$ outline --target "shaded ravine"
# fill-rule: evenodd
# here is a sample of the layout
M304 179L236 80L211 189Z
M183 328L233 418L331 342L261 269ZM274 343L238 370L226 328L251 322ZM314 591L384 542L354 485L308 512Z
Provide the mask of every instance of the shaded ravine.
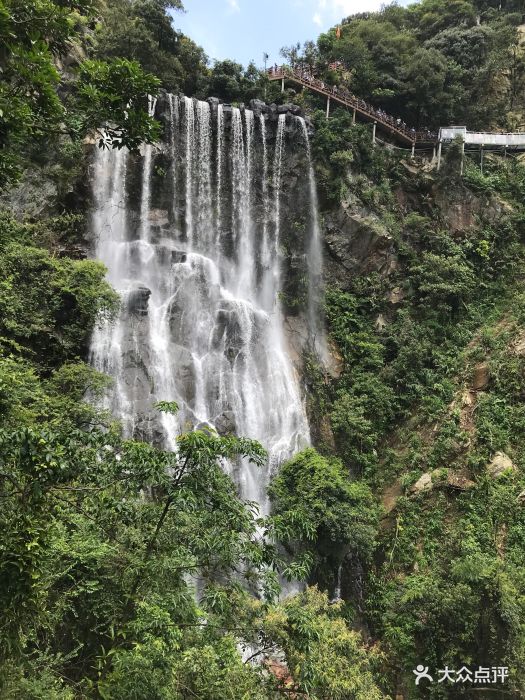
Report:
M289 356L282 306L283 167L292 148L302 148L310 172L297 183L309 203L309 222L303 243L309 299L303 312L314 343L319 340L321 321L317 310L320 273L320 254L316 196L306 125L302 119L281 114L275 122L263 113L168 95L164 107L151 100L150 111L165 122L166 134L163 144L144 147L141 159L122 151L96 151L93 167L93 211L91 219L92 254L108 267L108 280L122 297L122 307L116 322L105 322L92 334L91 359L93 366L115 378L114 385L105 398L105 406L121 419L126 434L173 449L177 433L196 427L211 426L221 434L233 433L259 440L270 454L267 469L259 470L244 462L227 465L243 498L259 503L261 510L267 513L266 490L270 474L286 459L309 444L309 429L299 375ZM181 409L176 416L154 411L156 401L176 401Z

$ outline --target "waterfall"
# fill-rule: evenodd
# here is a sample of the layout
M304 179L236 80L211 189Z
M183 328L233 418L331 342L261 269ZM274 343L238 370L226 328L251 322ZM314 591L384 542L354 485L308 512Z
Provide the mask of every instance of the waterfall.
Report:
M217 144L216 157L216 210L215 241L217 245L220 238L220 232L222 224L222 175L223 153L224 131L224 117L223 104L217 105L217 131L216 140Z
M103 323L92 336L91 361L96 368L111 375L115 381L104 402L122 420L126 434L174 449L177 433L208 426L223 434L233 433L259 440L269 453L268 466L262 470L242 461L226 465L243 498L259 503L263 513L268 511L266 491L269 478L281 462L309 444L309 429L298 375L290 357L279 296L281 289L281 183L287 147L286 115L280 116L276 127L253 111L171 96L165 105L157 104L157 112L163 113L167 131L166 144L144 147L141 159L124 151L96 151L94 167L94 201L91 221L94 255L108 267L108 278L123 300L116 323ZM176 416L160 414L153 408L157 401L177 401L180 410ZM156 157L171 159L164 188L162 170L155 167ZM309 190L311 212L317 217L313 172ZM316 272L310 274L311 281L318 280Z
M309 281L308 288L308 323L312 349L317 353L323 362L328 362L328 353L321 306L322 294L322 246L316 183L307 126L304 118L299 118L308 158L308 173L310 197L310 232L307 256Z
M342 564L338 566L337 574L337 578L333 598L336 602L342 600Z
M175 197L178 187L176 161L177 141L179 122L179 100L178 96L169 94L169 107L170 113L169 117L170 131L170 151L171 161L172 183L172 196ZM174 210L174 222L178 224L178 213L175 207Z
M192 99L184 96L185 118L185 127L186 131L185 138L185 168L186 172L185 181L185 210L186 236L191 245L193 237L193 170L194 148L194 131L195 125L194 104Z
M143 181L140 214L141 225L143 230L143 237L146 241L149 237L149 215L151 192L151 175L152 163L153 147L149 144L144 147L144 158ZM154 116L156 105L156 98L149 97L148 106L148 110L149 116Z

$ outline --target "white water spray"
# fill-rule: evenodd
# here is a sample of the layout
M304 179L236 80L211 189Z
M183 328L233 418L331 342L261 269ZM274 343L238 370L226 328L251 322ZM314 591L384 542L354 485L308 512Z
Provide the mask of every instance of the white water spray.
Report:
M140 202L134 215L125 172L132 162L127 152L96 151L92 232L95 242L94 256L106 263L109 280L122 297L122 309L116 324L104 324L94 333L91 354L94 367L113 376L116 383L106 399L106 406L122 419L126 433L173 449L177 433L206 425L222 434L233 433L259 440L269 453L268 467L260 469L241 461L227 466L243 498L258 502L263 513L268 511L266 489L270 475L283 461L309 444L309 430L297 373L288 354L280 303L281 180L286 148L286 116L279 116L273 155L269 146L270 126L262 116L256 124L252 111L232 108L229 123L223 105L212 111L208 103L170 97L167 146L172 159L170 176L175 197L166 211L165 192L156 192L158 177L152 178L156 150L148 146L143 151ZM157 401L177 401L181 410L175 417L154 411ZM310 185L311 208L316 215L315 182ZM177 213L176 201L185 209Z

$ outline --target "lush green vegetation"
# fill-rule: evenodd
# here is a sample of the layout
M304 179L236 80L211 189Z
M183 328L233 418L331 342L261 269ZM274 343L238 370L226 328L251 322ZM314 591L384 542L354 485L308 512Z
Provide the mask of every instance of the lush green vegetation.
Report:
M327 321L342 358L342 371L338 379L320 378L320 367L308 362L312 414L323 424L328 412L335 445L326 440L323 452L338 454L360 486L370 486L385 508L367 577L362 614L375 638L380 639L391 664L389 688L410 697L462 697L459 688L431 687L421 695L414 689L410 670L423 661L434 669L480 663L479 658L510 667L515 698L524 693L523 628L525 525L521 496L525 486L522 468L525 443L522 400L525 384L522 371L524 231L523 227L525 168L518 158L487 157L483 173L475 160L467 160L464 179L459 178L458 150L451 148L441 174L427 175L397 156L371 146L370 133L362 127L351 128L351 117L337 111L329 121L318 112L314 145L326 217L341 204L362 216L366 209L371 232L379 238L388 232L390 256L395 262L388 271L359 271L358 263L343 284L328 286L326 301ZM511 466L497 478L489 467L496 454L503 452ZM423 475L432 478L426 489L417 483ZM367 548L361 544L358 556L367 561ZM487 377L476 385L477 374ZM295 483L291 494L301 493Z
M305 361L309 406L318 448L304 451L285 464L271 483L272 517L262 519L252 504L243 503L220 466L225 458L264 461L264 448L246 438L223 438L201 430L179 436L177 455L123 437L113 418L93 405L110 381L86 365L88 340L96 322L117 312L119 299L104 281L104 268L78 254L85 224L81 189L84 136L95 133L105 146L135 148L158 137L158 125L148 117L146 95L160 88L233 101L292 98L314 109L315 98L290 92L283 97L252 67L225 60L210 66L201 47L174 30L168 13L182 8L179 0L120 0L108 3L3 0L0 4L0 185L16 180L25 166L51 165L58 192L47 218L21 222L13 211L0 214L0 598L0 695L7 700L267 700L295 696L321 700L440 699L466 696L466 686L414 688L412 669L421 661L433 669L471 664L510 666L509 690L517 699L525 695L525 477L525 298L523 294L525 166L517 159L486 158L483 171L470 159L460 179L456 148L451 148L440 175L430 174L381 148L371 148L369 128L353 125L347 112L311 112L317 133L312 144L322 207L327 219L342 206L360 213L371 239L388 236L389 266L356 267L326 289L326 318L341 373L330 377L311 355ZM290 61L305 60L323 76L417 125L465 121L470 127L511 126L521 118L524 65L517 27L523 20L522 2L424 0L406 9L396 6L343 21L340 39L333 30L302 49L284 50ZM307 580L312 587L282 602L278 599L280 577ZM345 602L331 600L340 568ZM498 475L490 466L498 452L505 466ZM157 411L176 412L174 402L162 402Z
M523 23L524 13L523 3L518 0L486 2L482 0L422 0L405 8L395 4L387 5L380 12L354 15L342 20L339 37L335 28L320 36L316 43L308 42L303 46L292 46L283 53L292 63L305 62L321 77L330 83L345 86L357 95L404 119L409 125L435 127L445 124L467 124L471 128L486 128L490 125L517 126L522 123L524 62L525 56L517 27ZM334 62L341 64L334 69Z
M25 225L4 213L0 220L0 263L3 299L0 339L0 493L1 497L0 590L2 621L0 629L0 685L2 698L32 700L87 698L185 699L190 697L270 700L296 691L319 697L383 698L376 679L381 660L379 651L367 649L340 606L331 606L326 595L314 589L284 603L277 602L278 575L304 578L312 559L283 560L273 544L260 538L261 529L274 536L287 528L286 518L260 519L254 506L240 501L220 462L243 457L261 465L266 456L261 446L243 438L225 438L197 431L179 437L177 454L122 438L112 417L94 407L92 401L106 389L108 380L84 363L90 331L99 319L116 311L116 295L103 280L104 270L98 263L50 255L53 247L73 236L81 221L73 214ZM339 463L341 487L349 496L338 519L355 507L357 519L370 520L360 503L371 494L353 489ZM282 660L273 666L243 661L240 649L255 661L272 652ZM324 460L312 451L302 457L323 469ZM159 411L175 412L178 407L171 401L157 405Z
M159 84L158 79L142 70L138 63L120 57L107 62L83 61L76 81L64 79L57 69L56 60L66 55L74 42L78 43L95 15L95 6L90 0L65 2L46 0L35 2L19 2L15 0L5 0L0 5L0 62L2 73L0 84L0 187L17 177L26 156L41 143L56 143L61 133L77 142L90 130L106 127L106 145L135 149L142 141L153 142L158 136L157 124L148 116L146 98ZM58 88L68 93L64 100L59 97Z

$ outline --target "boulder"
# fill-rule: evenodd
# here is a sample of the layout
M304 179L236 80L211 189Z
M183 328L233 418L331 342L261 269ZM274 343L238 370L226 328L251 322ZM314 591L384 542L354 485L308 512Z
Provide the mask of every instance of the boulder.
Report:
M447 485L452 488L463 491L470 490L476 486L475 482L470 479L460 472L449 470L447 474Z
M257 116L268 111L268 108L265 102L257 99L252 99L249 103L251 109Z
M424 473L419 479L410 489L410 493L415 494L419 494L428 491L432 490L433 486L432 476L431 473Z
M379 332L381 332L387 327L388 323L386 319L383 314L379 314L375 321L374 325L375 329Z
M302 113L302 108L297 105L289 103L287 104L281 105L277 107L277 114L285 114L289 113L295 116L300 116Z
M484 362L477 365L474 370L474 374L472 384L472 388L476 391L482 391L488 386L490 378L489 366L487 362Z
M487 466L487 471L490 477L495 479L508 472L514 472L518 470L510 458L503 452L498 452Z
M148 313L148 305L151 292L147 287L141 286L131 291L130 291L127 297L127 308L129 313L141 316L146 316Z
M400 304L405 298L405 294L404 290L400 287L394 287L388 295L388 300L392 305L396 306Z
M520 505L525 505L525 490L518 495L517 500Z
M232 411L225 411L218 416L214 420L215 427L219 435L223 436L230 434L235 434L236 430L236 425L235 416Z

